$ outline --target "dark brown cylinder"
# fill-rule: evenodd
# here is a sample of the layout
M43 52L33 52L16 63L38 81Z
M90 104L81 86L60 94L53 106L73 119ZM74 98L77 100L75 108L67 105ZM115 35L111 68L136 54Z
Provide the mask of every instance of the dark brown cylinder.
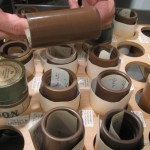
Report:
M53 109L52 109L46 113L41 122L41 126L43 137L43 146L44 150L70 150L74 148L84 137L85 131L82 119L78 113L74 110L70 108L66 107L57 107ZM71 131L72 125L74 126L75 126L75 124L73 125L73 122L69 121L71 120L66 121L66 117L68 120L69 117L72 120L76 119L75 120L76 126L74 131ZM65 114L65 117L62 117L63 113ZM68 116L69 116L68 119L67 116ZM57 117L56 115L57 113Z
M71 71L67 69L62 69L68 72L69 73L70 79L69 86L66 88L61 89L57 89L52 87L50 87L51 75L52 70L49 70L44 73L42 77L42 80L41 85L39 90L42 95L46 98L52 101L57 102L70 101L76 98L77 97L77 93L78 87L77 78L75 74Z
M113 116L123 110L111 110L113 111L109 111L103 118L100 130L100 136L102 140L106 145L112 149L117 150L140 150L143 146L143 127L142 123L138 117L134 114L125 110L124 111L124 116L123 121L121 127L119 137L122 139L118 139L112 136L109 132L109 131L111 120Z
M140 100L139 105L143 110L150 114L150 74L147 79L147 81L144 88L142 92L142 96Z
M81 40L94 39L98 38L100 36L101 30L101 23L100 16L96 8L90 7L88 8L82 8L70 9L58 10L43 12L31 13L26 15L29 24L29 28L31 37L29 41L31 47L44 47L54 45L58 45Z
M103 99L104 100L111 102L117 102L119 101L129 93L131 85L131 79L124 73L120 71L116 70L113 70L109 69L111 70L106 70L102 72L98 75L96 90L95 92L97 96ZM116 80L115 76L110 79L111 80L107 82L112 82L111 88L111 89L107 87L102 83L102 79L105 77L109 76L110 75L116 75L120 76L125 79L128 83L127 86L124 87L123 85L127 83L124 82L126 81L122 81L122 83L120 83L122 86L122 89L114 90L112 87L115 87L117 83L115 83L117 79Z
M19 61L23 63L24 64L25 64L30 61L33 57L33 52L29 47L27 43L22 41L9 41L5 43L1 46L0 51L2 57L9 59L14 59Z
M115 20L126 24L133 25L137 22L137 18L138 16L136 12L132 10L131 11L130 17L128 18L123 16L119 14L120 12L120 10L117 10L115 14Z
M91 62L92 63L100 67L106 68L109 67L113 67L117 66L119 59L119 53L117 49L111 45L107 44L108 45L97 45L93 47L89 54L89 59ZM107 50L105 51L110 52L112 50L110 57L110 59L109 60L103 59L98 57L100 53L102 50Z

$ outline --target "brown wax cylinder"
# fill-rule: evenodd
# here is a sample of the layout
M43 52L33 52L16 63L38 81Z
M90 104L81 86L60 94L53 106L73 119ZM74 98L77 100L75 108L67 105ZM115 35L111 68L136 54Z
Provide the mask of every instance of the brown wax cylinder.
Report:
M126 24L133 25L137 22L137 18L138 16L136 12L136 11L131 10L131 13L129 18L123 16L119 14L120 12L120 10L117 10L115 14L115 20Z
M131 80L128 76L128 75L118 70L109 69L109 70L102 71L98 76L96 88L96 92L95 90L96 95L104 100L111 102L117 102L119 101L129 93L131 85ZM114 91L115 86L117 86L118 82L117 84L117 78L115 75L117 75L117 76L121 76L124 80L123 82L122 80L122 83L119 83L122 87L121 88L123 89L115 90ZM111 83L110 86L111 86L110 88L106 87L106 84L109 84L107 83L105 83L105 86L103 82L102 84L102 79L105 77L112 76L110 75L114 75L114 76L110 77L112 78L107 79L107 82ZM127 86L123 87L123 86L124 83L125 86L125 81L129 82L127 84Z
M68 72L69 74L70 79L69 84L70 85L66 88L59 89L51 87L50 88L51 74L52 70L49 70L44 73L42 77L42 80L41 85L39 90L42 95L46 98L50 100L55 102L59 102L70 101L76 98L77 97L77 93L78 87L77 78L75 74L70 70L66 69L62 69Z
M101 45L97 45L93 47L89 54L89 59L91 62L92 63L98 66L106 68L107 67L112 67L117 66L119 59L119 53L117 49L111 45L107 44L105 46L105 44L103 45L99 44ZM110 52L112 50L110 57L111 58L107 60L102 58L99 58L99 55L102 50L107 50L105 51Z
M150 114L150 75L149 75L146 82L145 86L142 92L142 95L140 100L139 105L143 110Z
M144 143L143 138L143 127L142 123L138 117L134 114L125 110L124 111L124 115L123 120L120 131L119 135L120 139L115 138L114 136L109 133L109 130L112 117L116 114L122 111L123 110L112 110L105 114L102 120L102 122L100 130L100 136L102 140L106 145L112 149L117 150L138 150L142 149Z
M29 30L26 30L26 34L31 47L44 47L54 45L58 45L72 42L77 41L91 39L95 39L99 37L101 32L101 23L100 16L96 8L92 7L88 7L90 8L82 8L70 9L58 10L43 12L31 13L26 15L28 22L29 26Z
M85 131L82 119L78 113L74 110L70 108L66 107L57 107L53 109L52 109L45 114L41 122L41 128L43 136L43 149L46 150L70 150L74 148L84 137ZM74 128L72 132L72 130L75 126L75 131Z
M31 50L26 42L20 41L9 41L7 42L1 46L0 51L2 57L9 59L14 59L19 61L23 63L24 64L25 64L31 60L33 56L33 51L31 51Z

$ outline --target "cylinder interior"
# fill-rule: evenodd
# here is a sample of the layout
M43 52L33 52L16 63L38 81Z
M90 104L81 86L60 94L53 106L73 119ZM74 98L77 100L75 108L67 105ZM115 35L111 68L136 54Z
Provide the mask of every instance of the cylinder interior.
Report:
M116 74L109 74L111 75L106 75L102 77L101 82L104 87L108 89L117 91L121 90L126 89L129 83L123 76Z
M23 150L24 146L24 139L22 135L18 132L14 130L10 129L0 129L0 149L5 150Z
M78 129L78 120L76 116L67 111L63 110L59 110L57 111L56 111L52 113L48 116L47 121L45 127L49 135L50 134L52 136L59 138L67 138L75 134Z

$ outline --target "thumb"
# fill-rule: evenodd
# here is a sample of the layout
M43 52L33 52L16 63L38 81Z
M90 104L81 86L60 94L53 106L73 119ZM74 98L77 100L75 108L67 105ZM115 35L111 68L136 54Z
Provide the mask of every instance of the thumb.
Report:
M69 4L70 8L79 8L79 6L76 0L69 0Z

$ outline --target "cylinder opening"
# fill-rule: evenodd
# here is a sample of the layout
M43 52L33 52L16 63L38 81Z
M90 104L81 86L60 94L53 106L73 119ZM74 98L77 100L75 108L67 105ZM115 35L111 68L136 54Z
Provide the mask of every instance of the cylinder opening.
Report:
M18 129L13 130L15 129L7 128L8 127L4 128L6 127L1 128L0 126L0 149L7 150L23 150L24 146L24 139L22 135L19 131L16 130Z
M122 90L127 88L129 83L127 80L127 79L120 75L116 74L109 74L111 75L106 75L102 77L101 82L104 87L111 90L117 91Z
M74 52L72 48L66 45L61 45L63 46L56 46L52 47L48 50L50 55L52 55L52 56L60 59L64 59L70 57Z
M128 114L129 113L124 113L124 116L120 131L119 136L121 140L130 140L136 137L139 133L138 130L139 132L139 126L137 121L133 116ZM111 120L114 114L110 115L106 120L106 127L109 132L109 130L111 122Z
M126 73L133 79L140 82L146 82L147 79L150 72L150 66L147 64L142 62L138 62L134 61L135 62L128 63L125 68Z
M2 56L3 55L6 57L16 58L21 57L28 53L30 51L27 51L28 47L27 49L27 45L20 42L9 42L11 43L6 43L6 44L3 48Z
M94 55L98 57L99 55L100 57L100 53L104 50L109 53L110 53L110 60L115 58L118 57L118 53L115 51L113 47L110 46L106 47L108 46L105 47L101 46L103 47L99 47L99 46L95 48L94 51ZM101 59L103 59L102 57Z
M127 56L132 57L139 57L143 55L144 55L144 48L141 46L135 43L129 42L122 42L124 43L120 43L118 46L118 48L119 52Z
M49 72L48 76L47 74L46 82L45 82L48 86L53 88L55 89L54 85L53 87L51 85L51 77L52 69L51 72ZM72 84L74 80L72 75L70 73L69 76L69 86L72 85ZM57 86L56 89L59 89L57 87L59 86Z
M145 36L150 37L150 27L143 27L141 30L141 31Z
M78 118L73 114L67 111L63 110L58 110L52 113L48 116L47 121L45 125L45 127L48 133L49 134L55 137L60 138L67 138L74 135L77 131L79 127L78 126Z

